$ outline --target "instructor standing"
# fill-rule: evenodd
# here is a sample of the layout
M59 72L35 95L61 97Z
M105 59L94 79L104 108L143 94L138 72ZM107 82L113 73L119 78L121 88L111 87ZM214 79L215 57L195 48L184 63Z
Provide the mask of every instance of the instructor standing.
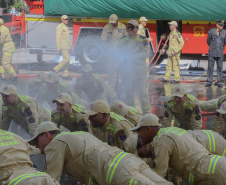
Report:
M183 47L184 43L184 41L180 32L176 29L178 25L176 21L172 21L168 23L171 31L169 37L169 47L167 52L168 56L168 60L167 61L165 77L160 79L160 81L164 82L168 82L171 76L172 71L173 69L174 73L175 80L172 80L171 83L180 83L180 69L179 64L181 51Z
M67 25L69 20L69 17L66 15L62 15L61 18L62 22L61 24L57 26L56 31L56 39L57 49L59 53L60 51L63 56L63 60L54 68L54 70L57 74L60 70L63 70L62 78L68 79L68 69L70 62L70 51L72 48L72 44L70 39L70 35L69 28Z
M223 87L221 83L223 71L222 70L223 66L224 52L224 47L226 44L226 31L224 28L223 30L224 24L224 20L218 20L220 21L216 21L216 28L210 29L209 34L208 32L207 44L209 45L208 60L207 80L207 84L204 86L207 87L211 86L213 79L213 71L215 62L216 60L217 66L217 73L218 81L214 84L221 88Z

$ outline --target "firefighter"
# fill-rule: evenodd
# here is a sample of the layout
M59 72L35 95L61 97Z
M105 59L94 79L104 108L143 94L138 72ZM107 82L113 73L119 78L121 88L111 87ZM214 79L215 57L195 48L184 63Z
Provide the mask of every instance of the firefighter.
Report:
M68 79L69 78L68 73L68 68L70 64L70 53L72 48L72 44L70 38L70 34L69 27L67 26L69 19L70 18L66 15L62 15L61 18L62 23L56 27L56 37L57 51L61 53L63 55L63 59L54 69L54 71L58 73L61 70L63 70L62 78L64 79Z
M107 143L112 146L116 146L121 149L123 148L123 145L126 139L132 134L133 134L130 130L130 128L133 128L133 125L127 120L123 117L115 113L111 112L110 113L110 108L105 100L96 100L95 102L91 104L89 110L86 110L85 113L88 114L90 120L93 128L94 137L95 136L102 141Z
M164 116L163 120L162 127L167 127L171 126L171 121L174 120L174 126L182 128L186 130L190 129L191 130L200 130L202 127L202 121L201 108L198 100L193 96L189 94L187 94L185 89L182 85L178 85L174 87L172 94L172 96L169 96L164 103Z
M40 91L41 86L45 83L46 76L45 72L41 72L37 74L35 79L30 83L28 89L29 87L29 95L33 97L33 98L37 98L38 95Z
M115 79L116 74L116 70L115 61L118 59L116 58L117 54L118 43L120 39L120 38L126 35L127 35L125 25L121 23L118 21L118 17L116 14L112 14L109 18L109 23L105 26L101 35L101 37L105 44L107 49L106 52L106 59L108 70L108 81L111 88L115 89L115 85L116 81Z
M176 30L177 26L178 26L176 21L172 21L168 23L171 31L169 37L169 47L167 51L168 58L167 62L166 71L165 77L160 79L160 81L165 82L169 82L171 75L173 69L174 73L175 80L172 80L171 83L180 83L180 66L179 68L180 57L181 51L183 47L184 43L184 41L180 32Z
M46 80L44 81L47 82L43 84L40 89L39 94L36 100L41 105L46 101L50 107L55 108L52 103L53 97L57 97L60 93L68 93L72 96L73 102L73 104L77 104L85 106L87 106L87 104L84 100L80 99L78 95L71 90L70 86L69 86L65 83L59 82L59 78L57 74L54 72L50 72L47 76Z
M220 109L216 110L217 113L216 114L213 126L213 131L215 131L219 133L220 131L221 133L221 128L223 123L223 135L226 140L226 101L225 101L221 104Z
M140 112L135 109L134 107L130 107L123 103L123 102L115 100L115 101L112 102L110 106L110 111L113 112L114 112L122 116L132 123L135 127L137 124L137 123L141 117L142 116Z
M82 69L82 73L76 80L75 90L80 97L81 97L83 93L85 94L88 99L89 102L92 102L99 99L106 100L107 100L105 96L105 84L103 79L98 74L92 73L92 69L91 65L86 64Z
M13 41L12 40L9 30L6 26L3 25L4 21L0 18L0 51L1 55L0 62L0 74L3 79L6 78L7 78L7 73L11 76L10 81L14 81L17 80L17 76L15 71L11 65L12 58L13 54L14 53L16 49Z
M224 20L218 20L220 21L216 21L216 28L210 29L208 35L207 39L207 43L209 47L208 57L208 61L207 80L207 84L204 86L207 87L211 86L213 79L213 73L215 61L216 61L217 65L217 71L218 81L214 84L221 88L224 86L220 83L222 83L223 67L224 51L224 47L226 44L226 31L224 28L223 30L224 24Z
M140 17L139 22L140 23L139 26L138 34L143 36L146 37L147 37L146 34L145 28L147 24L148 19L145 18L147 17ZM151 38L151 35L148 39L148 40L150 43L154 40ZM149 56L146 60L147 65L149 65Z
M180 128L172 127L164 128L160 128L159 119L158 117L152 114L147 114L142 117L139 121L137 127L130 130L136 131L141 139L143 144L148 144L148 149L151 154L153 159L155 162L155 166L154 171L162 177L165 177L169 166L176 172L176 175L180 176L183 180L187 181L191 184L197 185L220 185L224 182L226 182L226 178L225 174L226 170L226 158L216 155L211 154L206 148L199 143L185 130Z
M222 124L223 126L223 137L226 138L226 126L223 122L222 116L220 114L217 110L220 109L221 105L226 101L226 94L223 95L217 99L215 99L207 101L199 101L201 106L201 110L205 111L209 111L216 112L215 116L212 130L220 134L222 134Z
M110 146L88 133L83 132L61 133L54 123L48 122L40 124L36 131L36 135L28 142L32 145L36 145L40 149L42 153L45 153L47 168L47 173L58 181L59 181L63 170L84 184L89 184L112 185L138 184L147 185L157 184L164 185L173 185L160 177L147 166L142 160L131 154L129 154L115 147Z
M135 106L134 97L136 91L141 103L142 113L145 114L150 112L150 104L148 92L148 84L147 75L148 69L145 61L147 57L149 57L150 46L146 37L137 34L138 29L139 25L137 21L133 20L130 20L127 25L128 36L125 36L120 40L119 45L121 52L120 73L125 91L126 97L126 101L127 105L131 106Z
M2 94L3 107L1 120L0 121L0 129L4 130L8 130L10 126L11 121L13 121L17 124L22 126L28 134L32 137L34 134L36 128L41 122L50 120L50 115L47 110L44 109L38 106L35 100L28 96L18 95L15 86L10 85L6 85L0 93Z
M58 185L60 184L46 173L40 172L35 170L31 161L30 160L28 152L29 152L29 147L26 141L24 141L21 137L10 132L5 131L0 129L1 140L0 143L0 184L3 185L9 184L10 185L29 185L33 184L42 185Z
M52 101L52 103L56 103L57 107L57 109L53 110L51 116L51 121L54 123L56 123L58 128L60 128L61 125L71 131L71 132L76 131L84 131L92 133L92 131L90 127L90 123L87 116L86 118L84 114L80 113L83 111L84 111L81 107L72 104L72 98L69 94L65 93L61 93L58 97L58 98Z

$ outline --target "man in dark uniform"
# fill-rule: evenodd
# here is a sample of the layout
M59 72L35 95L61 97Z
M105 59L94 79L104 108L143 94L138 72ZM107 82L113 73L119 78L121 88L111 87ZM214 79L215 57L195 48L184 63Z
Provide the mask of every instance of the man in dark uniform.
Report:
M226 31L224 28L223 30L224 24L224 20L218 20L220 21L216 21L216 28L210 29L209 34L208 32L207 44L209 45L208 62L207 80L207 84L204 86L207 87L211 86L213 78L213 74L214 64L216 60L217 66L217 71L218 81L214 84L221 88L223 87L221 83L223 70L222 72L223 65L224 53L224 47L226 44Z

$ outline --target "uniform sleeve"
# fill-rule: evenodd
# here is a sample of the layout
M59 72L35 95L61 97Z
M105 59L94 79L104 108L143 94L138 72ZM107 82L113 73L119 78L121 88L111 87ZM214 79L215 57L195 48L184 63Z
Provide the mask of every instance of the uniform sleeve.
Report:
M62 29L61 24L57 26L56 31L56 41L57 49L60 49L60 41Z
M120 144L120 149L123 149L124 143L129 136L133 134L133 132L129 130L134 127L133 126L128 120L128 122L125 120L122 121L120 121L120 123L121 127L118 127L117 134L118 140L119 146Z
M102 40L105 41L107 40L107 30L104 26L104 28L101 35Z
M154 169L157 174L164 178L165 177L166 177L169 164L171 153L172 153L170 149L169 151L169 148L173 148L175 144L174 143L171 138L164 136L160 136L164 138L160 138L161 141L156 141L158 142L155 146L154 144L153 155L152 153L154 160L154 164L155 168ZM165 146L160 143L163 142L167 143L168 147Z
M2 115L1 116L0 125L0 129L8 131L9 129L9 128L11 121L11 116L10 118L7 114L7 111L3 111Z
M200 105L196 105L194 108L194 109L191 115L191 120L190 120L192 127L193 130L201 130L202 126L202 118L201 109Z
M58 141L54 140L56 141L52 141L46 148L44 152L45 152L46 162L47 168L47 172L50 176L54 178L59 182L61 177L65 161L65 157L67 152L69 153L70 151L68 147L64 142Z
M2 27L0 41L0 43L3 45L7 36L8 33L9 35L9 31L8 28L6 28Z
M177 35L177 39L178 43L179 44L177 49L174 51L177 52L181 51L184 45L184 41L182 36L179 32Z
M123 28L123 36L126 36L127 34L126 28L127 27Z
M211 40L212 36L211 31L208 32L207 43L209 47Z
M60 124L58 120L56 119L55 118L54 113L55 115L54 111L54 109L51 114L51 122L55 123L56 124L58 128L60 128Z
M27 102L28 106L25 110L26 114L27 114L26 117L28 127L28 131L30 136L33 137L36 129L39 123L39 119L38 110L37 106L38 106L36 103L32 101L33 102L28 102L28 104Z
M173 118L173 115L166 102L164 105L164 113L163 117L164 115L163 120L162 127L170 127L171 126L171 122Z

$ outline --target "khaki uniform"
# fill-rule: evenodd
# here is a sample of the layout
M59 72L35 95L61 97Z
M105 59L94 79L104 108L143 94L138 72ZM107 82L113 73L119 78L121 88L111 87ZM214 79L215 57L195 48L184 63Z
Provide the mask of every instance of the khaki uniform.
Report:
M123 37L120 41L119 44L119 48L121 49L122 55L122 60L119 66L120 70L120 73L122 80L126 93L126 104L130 106L135 106L134 97L135 93L133 92L137 92L138 97L140 100L143 113L144 114L150 113L150 104L148 92L148 86L147 73L148 71L146 63L146 58L149 57L150 46L147 38L143 36L139 35L138 34L135 38L131 38L128 36Z
M185 130L179 128L171 127L160 129L150 146L149 146L152 150L155 163L155 168L156 173L163 177L166 177L168 167L170 167L181 177L186 180L191 184L197 185L210 185L214 184L219 185L226 181L226 175L225 177L226 167L226 161L225 157L215 155L211 155L205 148L188 134Z
M123 145L125 141L129 136L133 134L131 130L130 132L130 128L133 128L133 125L127 120L123 117L115 113L111 112L108 120L104 125L104 126L96 128L93 129L94 136L95 136L102 141L107 143L112 146L117 146L118 148L123 149Z
M134 126L136 126L138 122L141 117L142 116L140 112L139 112L134 108L132 107L128 114L128 117L126 119L131 122Z
M106 43L107 47L108 47L106 56L106 60L108 67L108 81L110 86L114 89L115 87L116 79L115 81L116 75L116 71L115 67L116 61L114 60L118 60L115 57L115 52L112 51L115 51L119 41L121 37L127 35L126 28L127 27L123 24L119 22L117 27L112 26L110 23L105 26L101 35L102 40Z
M206 101L199 100L199 103L202 111L204 111L215 112L218 108L219 110L218 104L217 106L218 99L214 99Z
M2 78L6 78L6 73L7 73L11 76L16 76L16 73L12 66L11 67L12 56L15 51L15 46L13 41L12 40L9 30L6 26L2 25L1 27L0 25L0 52L2 56L1 58L0 56L0 73L2 76Z
M83 74L76 79L76 83L75 88L76 92L80 97L82 93L86 93L85 94L89 100L89 102L93 102L96 100L106 100L105 93L104 81L98 74L94 74L94 73L90 75L83 75Z
M138 34L143 36L146 37L145 28L142 24L139 24L139 29L137 33ZM147 66L149 66L149 56L146 60Z
M193 131L191 130L186 131L197 141L202 145L211 153L215 155L226 156L226 141L222 136L215 132L210 130L195 130Z
M176 126L182 128L186 130L190 129L191 130L200 130L202 127L202 120L201 109L199 103L199 101L193 96L189 94L188 93L185 101L182 105L178 106L177 106L175 101L173 97L168 97L164 104L164 116L163 120L162 127L167 127L171 126L171 121L174 120L174 126Z
M63 70L63 76L66 77L68 76L68 68L70 64L70 51L72 48L72 44L70 39L70 35L69 28L66 24L62 23L61 24L57 26L56 31L56 39L57 49L60 49L61 54L63 55L63 60L53 69L57 72L59 72L62 68Z
M168 56L168 58L166 68L166 73L164 78L165 80L169 80L171 76L172 70L174 71L175 80L178 81L180 80L180 66L179 68L180 57L181 51L183 47L184 43L184 41L181 35L181 33L176 30L172 31L171 30L169 37L169 47L167 52ZM178 52L175 56L174 51L177 52Z
M116 147L112 147L102 142L93 136L88 133L80 132L75 132L71 133L62 133L56 136L46 147L44 152L45 152L47 167L47 173L51 176L55 178L59 181L63 170L67 173L71 175L76 179L86 184L92 184L94 181L100 185L117 185L134 184L151 185L155 184L164 185L172 185L172 184L163 179L153 172L143 161L131 154L126 153Z
M46 185L59 185L59 183L45 173L36 171L32 166L32 162L31 162L28 154L29 150L28 144L20 137L10 132L0 130L0 181L0 185L9 185L7 184L14 185L29 185L33 184Z
M72 105L72 113L69 115L60 115L57 110L53 110L51 116L51 121L54 123L56 123L58 128L60 128L60 126L62 126L66 128L72 132L77 131L83 131L88 132L92 134L92 129L91 131L90 123L87 116L86 115L81 113L83 110L82 108L75 105Z
M13 121L17 124L22 126L25 130L31 137L34 135L36 128L41 122L50 120L50 115L47 110L43 108L38 106L36 102L31 97L18 95L18 102L16 105L12 106L3 106L3 110L2 117L0 121L0 129L7 130L8 130L10 125L11 121Z

